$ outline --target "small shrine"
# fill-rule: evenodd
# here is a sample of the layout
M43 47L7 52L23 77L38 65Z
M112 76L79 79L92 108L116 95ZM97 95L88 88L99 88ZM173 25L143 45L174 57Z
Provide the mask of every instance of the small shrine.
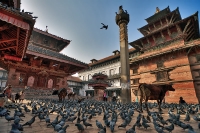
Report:
M107 89L105 88L109 86L109 82L107 80L108 76L104 74L100 73L96 73L92 76L92 80L90 80L90 84L89 82L88 86L92 86L94 90L94 96L97 97L98 100L103 100L103 95L105 89Z

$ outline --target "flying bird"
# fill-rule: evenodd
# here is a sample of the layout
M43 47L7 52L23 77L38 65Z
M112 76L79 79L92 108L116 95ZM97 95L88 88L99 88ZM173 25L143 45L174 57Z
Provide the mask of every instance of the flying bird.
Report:
M100 24L104 25L99 29L101 29L105 28L107 31L108 25L106 25L102 23Z

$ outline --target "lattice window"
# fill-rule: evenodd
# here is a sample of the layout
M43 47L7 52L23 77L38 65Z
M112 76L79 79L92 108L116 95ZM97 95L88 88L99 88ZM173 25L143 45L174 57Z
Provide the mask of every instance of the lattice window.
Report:
M163 72L158 72L156 73L156 77L157 81L165 81L169 80L168 72L166 71L161 71Z
M131 84L135 85L139 84L139 78L135 79L134 78L131 82Z
M196 55L196 58L197 62L200 62L200 55Z
M164 63L161 61L159 62L157 62L157 68L159 68L164 67Z
M132 68L132 73L135 74L139 73L138 72L138 68L134 68L133 70Z

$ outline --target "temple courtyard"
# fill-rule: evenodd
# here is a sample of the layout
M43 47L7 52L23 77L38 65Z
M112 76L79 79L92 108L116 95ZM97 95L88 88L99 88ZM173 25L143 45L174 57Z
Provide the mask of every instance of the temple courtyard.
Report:
M25 117L20 117L24 120L18 123L22 125L31 119L34 115L32 109L35 105L36 106L38 113L41 108L39 107L44 107L43 111L40 111L41 114L44 114L46 108L48 108L49 113L50 112L54 112L49 114L50 120L51 122L55 120L56 116L59 115L58 121L62 118L60 111L65 114L72 115L65 120L65 125L69 125L65 132L72 133L78 133L79 131L75 125L77 122L77 118L72 122L68 119L74 116L78 116L78 111L81 107L80 115L80 119L82 119L82 115L85 111L85 116L89 116L94 109L94 115L90 121L87 117L86 122L91 123L92 127L85 128L82 121L80 122L84 127L83 133L97 133L100 131L96 125L96 119L104 126L105 124L103 119L104 113L103 108L107 110L109 114L108 120L110 120L112 116L112 112L111 110L115 109L117 116L117 121L114 128L114 133L124 133L128 130L136 123L138 115L139 115L137 103L133 103L124 105L117 103L119 104L109 102L97 101L93 98L89 99L85 99L85 100L79 103L77 99L81 97L76 97L75 100L66 100L62 109L61 110L62 103L59 103L57 96L47 95L42 97L37 98L33 99L32 98L24 100L23 103L16 103L15 106L9 108L9 105L7 108L10 112L10 116L13 116L17 106L21 108L23 114L24 112ZM180 112L180 117L179 121L183 122L183 123L191 125L196 133L200 132L200 129L198 129L198 125L200 121L196 121L192 118L195 116L200 119L199 105L184 105ZM37 116L34 123L30 126L27 125L23 127L23 133L56 133L52 125L48 126L47 125L44 119L40 120L38 116ZM163 113L161 115L165 121L170 118L168 113L170 109L175 116L177 116L177 108L181 107L177 104L162 104ZM5 119L5 115L0 118L0 133L10 133L13 122L13 119L9 122ZM121 119L120 112L125 111L131 112L131 110L135 113L131 116L132 120L125 128L121 127L117 128L125 121ZM157 131L155 130L152 117L150 117L151 121L150 123L146 123L151 126L146 129L142 126L140 128L136 126L134 131L137 133L156 133ZM188 129L184 129L174 123L174 130L171 132L178 133L183 133L189 132ZM191 113L189 122L184 121L186 114L182 112L187 110ZM156 104L151 104L152 108L151 107L150 112L156 112L157 108ZM24 109L25 104L31 111L26 113ZM111 133L110 127L106 127L106 133ZM146 118L147 114L145 110L144 113L140 113ZM168 125L164 125L164 128L172 124L168 121ZM99 109L102 111L101 114L98 114ZM53 111L54 107L59 110ZM156 122L162 125L157 119ZM168 132L166 129L162 132ZM128 112L124 112L125 115ZM142 118L140 123L142 123Z

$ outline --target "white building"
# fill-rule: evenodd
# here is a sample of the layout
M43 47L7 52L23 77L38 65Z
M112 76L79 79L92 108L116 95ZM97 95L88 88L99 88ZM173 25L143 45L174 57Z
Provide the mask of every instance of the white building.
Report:
M85 83L83 88L84 92L84 96L86 96L89 92L91 96L92 94L93 96L93 91L92 87L89 87L87 83L87 81L89 81L95 73L102 73L107 75L108 76L108 80L110 83L110 87L107 87L106 91L108 91L108 95L111 96L111 91L120 90L121 88L121 80L120 76L121 70L120 56L120 52L118 50L114 50L116 51L113 51L113 55L107 57L99 60L93 59L92 58L91 63L87 64L89 65L89 69L85 70L82 71L78 73L80 79ZM132 48L129 50L130 54L134 52L134 48ZM121 92L116 92L119 93ZM117 95L119 95L118 93Z

